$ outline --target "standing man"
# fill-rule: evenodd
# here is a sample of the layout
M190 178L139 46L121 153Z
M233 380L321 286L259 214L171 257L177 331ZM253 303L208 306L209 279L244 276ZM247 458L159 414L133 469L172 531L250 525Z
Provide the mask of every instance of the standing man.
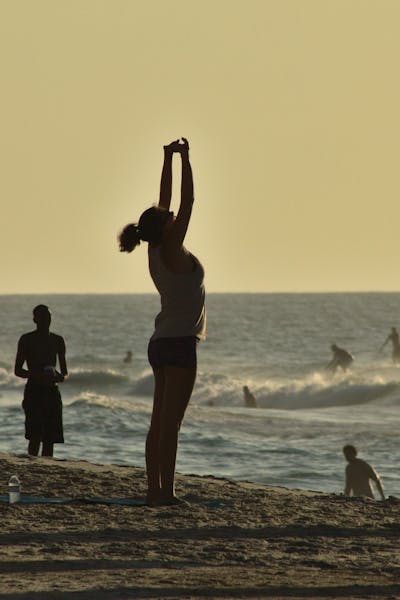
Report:
M25 438L29 440L28 449L28 455L37 456L42 442L42 456L53 456L53 449L54 443L63 443L62 402L57 383L62 383L68 374L65 356L66 352L64 339L60 336L50 332L51 314L49 308L44 305L38 305L33 310L33 320L36 325L36 330L25 334L19 339L14 371L16 376L27 379L22 406L25 412ZM60 371L56 371L57 357ZM25 363L28 368L23 368Z
M382 500L385 500L385 497L382 484L379 476L375 471L372 466L362 459L357 458L357 449L351 445L346 445L343 449L344 456L348 462L345 473L346 473L345 494L349 496L365 496L374 499L374 492L372 484L372 481L374 481L378 490Z
M392 326L391 332L387 337L380 349L381 352L388 342L392 342L392 358L394 363L400 363L400 347L399 334L396 328Z

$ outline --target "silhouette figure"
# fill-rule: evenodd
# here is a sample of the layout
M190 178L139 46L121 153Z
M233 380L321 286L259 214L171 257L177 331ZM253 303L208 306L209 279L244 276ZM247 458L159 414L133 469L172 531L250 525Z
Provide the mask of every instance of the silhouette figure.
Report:
M63 443L62 403L60 393L57 384L64 381L68 374L65 355L65 344L62 337L50 332L51 314L49 308L44 305L38 305L33 310L33 320L36 325L36 330L25 334L20 337L15 361L15 375L27 380L24 392L23 407L25 414L25 438L29 440L28 451L30 455L37 456L42 442L42 456L53 456L53 449L54 443ZM56 371L57 357L59 364L60 371ZM26 362L27 369L23 367Z
M155 382L153 408L150 426L146 441L146 460L148 487L147 503L151 505L176 504L181 501L175 495L174 479L179 430L195 383L197 364L197 342L205 337L204 270L197 258L183 246L191 215L193 202L193 181L189 155L189 143L182 137L182 143L178 140L164 147L164 160L161 178L159 205L148 209L141 215L138 224L128 224L119 235L120 251L130 252L143 240L148 242L148 254L150 275L160 295L161 309L155 320L155 330L148 345L148 358L153 370ZM174 152L181 155L182 166L180 206L176 218L170 210L172 186L172 160Z
M248 386L243 386L244 402L246 407L254 408L257 407L257 403L255 398L253 394L249 390Z
M374 498L374 490L371 482L374 481L378 490L382 500L385 499L383 487L379 476L373 468L372 466L362 459L357 458L357 451L355 447L351 445L346 445L343 449L344 456L348 462L345 473L345 495L364 496Z
M381 352L385 346L390 342L392 343L392 358L394 363L400 363L400 347L399 334L396 328L392 326L391 332L387 337L380 349Z
M333 357L331 361L326 365L326 369L334 374L339 367L340 367L345 373L354 360L354 357L346 350L339 347L335 344L331 344L331 349L333 353Z
M132 359L132 352L127 350L126 355L123 361L125 363L131 363Z

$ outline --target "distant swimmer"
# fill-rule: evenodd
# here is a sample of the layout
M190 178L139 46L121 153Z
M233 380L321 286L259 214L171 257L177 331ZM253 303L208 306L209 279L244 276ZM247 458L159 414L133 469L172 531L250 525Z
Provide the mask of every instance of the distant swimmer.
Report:
M332 344L331 349L333 353L333 358L325 368L333 373L340 367L345 373L354 360L354 357L346 350L337 346L336 344Z
M348 462L345 472L345 489L344 493L349 496L365 496L374 499L374 491L372 481L375 483L382 500L385 500L383 486L379 476L371 465L361 459L357 458L357 449L351 445L346 445L343 449L344 456Z
M253 408L257 407L257 402L254 396L250 391L248 387L249 386L243 386L243 390L245 406L248 407Z
M387 337L380 349L381 352L385 346L390 342L392 343L392 358L394 363L400 363L400 347L399 334L396 328L392 326L391 332Z
M66 352L64 340L61 336L50 332L51 314L49 308L44 305L38 305L33 310L33 320L36 325L36 330L25 334L20 337L15 362L15 375L27 380L24 392L24 397L22 405L25 412L25 438L29 440L28 451L29 455L37 456L42 442L42 456L53 456L53 449L54 443L63 443L62 403L60 393L57 384L63 382L68 375L66 361ZM58 358L60 372L56 370ZM23 368L25 363L28 368Z
M131 363L132 359L132 353L131 351L127 351L123 361L125 363Z

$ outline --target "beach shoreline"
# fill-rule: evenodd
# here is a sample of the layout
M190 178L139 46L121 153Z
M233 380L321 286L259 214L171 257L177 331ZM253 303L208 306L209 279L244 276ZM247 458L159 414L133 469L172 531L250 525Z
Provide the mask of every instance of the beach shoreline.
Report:
M203 476L177 474L177 494L188 502L179 506L151 508L144 505L89 504L81 501L58 504L1 503L0 598L24 599L91 598L251 598L400 598L400 558L398 548L400 529L400 502L393 497L384 502L311 491L295 490ZM0 453L0 462L4 495L9 477L16 474L21 478L23 495L48 498L130 498L142 501L146 490L145 474L142 468L111 465L97 465L89 462L20 457Z

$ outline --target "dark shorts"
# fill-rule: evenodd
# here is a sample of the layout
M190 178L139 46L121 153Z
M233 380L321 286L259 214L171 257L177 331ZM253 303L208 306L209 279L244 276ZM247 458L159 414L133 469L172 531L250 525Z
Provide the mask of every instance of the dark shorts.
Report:
M148 347L148 359L151 366L157 368L168 366L172 366L184 368L197 368L197 349L198 339L192 335L186 337L162 338L150 341Z
M25 438L29 440L35 438L47 443L63 443L64 439L63 435L62 406L61 396L57 386L44 386L36 384L29 383L25 386L24 397L22 405L25 412Z

